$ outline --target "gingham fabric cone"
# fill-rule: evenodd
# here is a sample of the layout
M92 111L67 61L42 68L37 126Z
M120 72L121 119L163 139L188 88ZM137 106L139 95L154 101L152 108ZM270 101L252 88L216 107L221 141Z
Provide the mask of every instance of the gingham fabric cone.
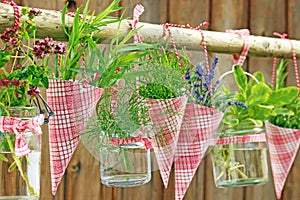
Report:
M300 142L300 130L294 129L282 128L274 125L268 122L265 122L266 131L269 149L271 164L273 176L274 184L277 198L280 199L281 197L285 182L292 166L298 151Z
M177 97L179 98L167 99L162 99L158 100L154 99L148 100L147 104L150 114L152 123L154 127L156 136L151 137L151 140L158 164L160 172L165 188L167 188L171 169L174 159L178 138L187 100L187 96Z
M184 196L200 163L205 155L207 150L210 145L210 141L215 133L223 117L223 113L214 109L215 108L210 108L196 104L187 104L185 111L183 120L179 136L175 157L175 200L182 200Z
M52 194L55 195L59 184L64 174L68 164L79 142L79 135L83 132L88 120L94 112L96 104L101 96L103 91L102 89L87 85L87 87L78 82L63 80L50 80L49 85L49 89L47 89L47 101L54 113L54 115L51 119L49 125L50 160L51 170Z

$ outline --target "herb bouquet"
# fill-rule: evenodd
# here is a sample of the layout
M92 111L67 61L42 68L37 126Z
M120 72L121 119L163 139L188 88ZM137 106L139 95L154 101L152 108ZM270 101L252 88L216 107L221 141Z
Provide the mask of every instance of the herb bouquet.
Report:
M188 93L188 102L186 106L176 151L174 164L175 163L175 194L178 199L182 199L195 173L208 148L217 129L223 117L223 113L214 108L214 102L218 92L217 93L218 82L214 83L214 76L218 61L216 56L211 64L211 68L208 68L201 63L197 64L194 68L188 66L185 76L186 85Z
M271 164L272 169L275 188L277 198L280 199L285 182L299 148L300 140L300 101L299 94L295 88L296 93L292 96L286 93L284 99L290 99L290 103L282 106L282 108L278 114L269 118L265 123L266 131L268 142ZM287 72L285 72L287 65L287 60L283 59L277 64L274 72L275 76L272 87L273 91L277 92L282 90L282 88L286 88L285 81L287 76ZM279 103L282 102L282 99L273 99ZM296 73L296 77L298 76ZM299 90L299 84L298 87Z
M48 88L48 76L49 72L47 55L52 54L61 54L57 51L50 51L50 49L60 49L60 43L51 42L51 48L46 50L39 45L42 41L51 41L50 37L43 40L36 40L35 35L36 31L35 18L41 11L24 7L21 10L12 0L9 4L14 8L15 20L14 27L8 28L1 34L1 38L4 42L4 47L0 52L0 100L0 168L3 173L0 182L0 199L39 199L39 192L41 133L41 125L48 120L44 117L45 112L40 103L43 102L49 112L49 108L44 100L40 97L40 88Z
M150 123L154 131L151 138L161 176L165 187L167 187L170 173L174 158L181 125L187 100L187 96L184 87L183 74L186 67L190 65L189 61L185 56L181 56L161 46L161 48L155 50L150 56L147 67L151 72L144 76L139 78L139 85L138 89L140 98L143 98L150 116Z
M83 9L82 6L77 9L74 16L68 16L67 9L68 4L66 4L62 12L62 25L68 40L65 47L63 56L56 56L55 65L53 68L53 77L49 81L49 87L47 90L47 100L54 113L53 117L49 124L50 159L52 188L52 194L55 195L58 186L63 176L69 162L80 140L80 135L86 127L88 121L94 112L97 103L103 93L103 89L88 84L90 77L85 73L86 67L84 62L89 54L90 49L97 48L97 42L98 38L93 38L94 33L104 26L110 23L118 22L119 19L110 18L108 15L121 9L118 4L121 0L114 0L108 7L98 14L90 13L88 9L89 5L89 0Z
M41 140L41 129L40 124L47 123L49 119L45 117L46 111L51 115L51 110L40 94L40 88L47 88L49 83L48 80L49 73L48 62L49 55L61 55L61 43L55 42L50 38L46 38L42 40L37 40L35 36L36 32L35 17L41 13L41 11L24 7L20 9L13 1L7 3L14 8L15 20L14 27L8 28L0 35L4 43L4 47L0 53L0 89L1 93L0 98L0 165L3 172L8 171L8 174L5 173L1 174L0 185L0 199L39 199ZM46 49L43 43L49 44ZM45 109L41 104L43 102Z
M264 83L264 77L261 72L257 72L253 75L243 71L240 66L234 66L234 78L239 90L228 103L228 109L225 111L221 126L219 127L220 137L212 151L212 158L214 173L215 183L217 187L232 187L256 185L263 184L268 181L267 152L266 141L264 130L264 120L269 119L269 117L274 116L283 111L281 106L290 104L299 90L295 87L286 87L274 92L268 85ZM231 93L225 89L226 95ZM251 78L248 80L247 75Z
M102 50L98 49L93 49L90 60L94 60L91 64L87 63L87 74L97 72L98 76L91 84L104 89L104 91L99 101L97 102L95 119L92 119L88 126L86 131L81 135L82 140L87 148L100 162L101 183L111 187L131 187L145 184L151 180L151 168L150 151L151 143L148 138L146 123L147 119L143 102L138 97L137 92L136 79L139 75L149 73L149 70L141 70L147 61L146 57L150 55L154 46L142 43L130 43L130 39L135 35L137 30L131 30L128 34L124 35L117 32L115 37L113 38L109 47ZM141 69L137 71L137 66Z

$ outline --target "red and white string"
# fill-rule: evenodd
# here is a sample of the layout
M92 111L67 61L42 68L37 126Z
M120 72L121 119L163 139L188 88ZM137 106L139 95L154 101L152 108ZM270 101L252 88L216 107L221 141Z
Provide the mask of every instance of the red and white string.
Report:
M14 10L14 18L15 16L14 23L14 30L17 30L19 26L20 22L20 12L18 7L16 3L13 1L7 2L9 1L3 0L2 2L4 3L12 6Z
M291 46L292 55L293 61L294 70L295 74L296 84L299 90L300 90L300 86L299 75L297 61L295 50L292 41L288 38L288 34L285 33L281 34L277 32L272 33L276 36L280 37L282 39L288 40ZM271 83L273 87L275 81L277 60L275 57L273 63L272 77L272 81Z

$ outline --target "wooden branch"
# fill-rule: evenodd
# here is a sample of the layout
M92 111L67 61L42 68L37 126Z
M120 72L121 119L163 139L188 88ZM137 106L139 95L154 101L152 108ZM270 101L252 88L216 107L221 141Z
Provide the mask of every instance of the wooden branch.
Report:
M291 58L292 56L291 46L290 41L276 38L257 36L251 35L249 37L250 43L249 56L260 57L282 57ZM209 52L231 54L233 54L241 52L243 47L243 39L238 35L229 33L210 31L203 31L203 33L207 43L207 48ZM62 29L61 16L61 11L46 10L40 9L43 13L36 17L37 33L38 38L52 37L55 40L62 41L66 41L67 38ZM189 29L170 27L171 32L178 47L185 47L191 50L202 50L201 41L201 35L199 31ZM146 42L159 42L163 34L163 29L162 25L145 23L140 22L137 26L142 28L138 31L143 37ZM12 27L14 23L14 17L13 8L6 4L0 3L0 34L8 27ZM95 37L102 37L101 41L107 40L113 37L117 30L117 24L111 24L102 28L99 32L95 34ZM300 58L300 41L296 40L291 40L298 58ZM128 22L124 21L121 26L120 32L127 33L130 29ZM69 27L72 23L72 17L67 16L66 20Z

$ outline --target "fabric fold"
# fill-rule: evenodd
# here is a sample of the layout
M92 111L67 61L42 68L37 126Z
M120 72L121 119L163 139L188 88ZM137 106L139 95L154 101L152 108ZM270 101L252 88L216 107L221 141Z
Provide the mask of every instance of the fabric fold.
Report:
M220 123L223 117L223 113L212 108L207 107L196 104L187 104L185 111L183 120L179 136L175 157L175 200L182 200L198 168L208 149Z
M187 101L187 95L181 97L169 99L148 99L146 103L150 114L151 122L155 132L151 139L153 146L154 151L157 161L160 172L165 188L167 188L170 174L173 163L179 135L180 129L182 122Z
M49 80L49 87L46 92L47 94L47 101L54 113L54 115L51 119L49 125L49 135L50 157L51 174L52 194L55 195L60 182L80 140L80 134L83 133L89 119L93 114L95 110L95 107L102 94L103 89L76 82L64 80Z
M300 130L296 129L292 129L279 127L272 124L268 122L265 122L265 126L266 130L268 144L272 171L274 183L276 194L277 199L281 198L282 193L287 177L293 164L299 148L300 140Z

